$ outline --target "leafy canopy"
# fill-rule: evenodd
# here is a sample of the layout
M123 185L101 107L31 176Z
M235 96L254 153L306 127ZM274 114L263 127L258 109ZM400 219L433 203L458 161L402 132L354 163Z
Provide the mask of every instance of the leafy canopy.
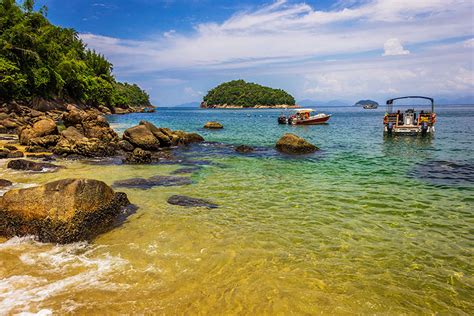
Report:
M46 17L47 7L42 7L38 12L34 11L34 0L25 0L21 6L13 0L0 0L0 100L29 100L36 97L45 98L67 98L94 106L102 105L111 106L141 106L150 104L148 94L135 85L117 83L112 73L113 66L104 56L92 50L87 49L75 30L56 26L51 24Z
M279 105L295 105L295 98L281 89L275 89L254 83L249 83L242 80L235 80L229 82L223 83L209 91L203 100L208 106L223 105L234 105L246 107L254 107L258 105L270 106Z

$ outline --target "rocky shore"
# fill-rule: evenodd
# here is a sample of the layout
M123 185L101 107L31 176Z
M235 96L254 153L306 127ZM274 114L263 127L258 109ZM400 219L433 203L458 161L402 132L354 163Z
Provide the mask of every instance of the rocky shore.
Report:
M50 163L60 159L115 158L125 164L145 164L172 161L173 149L196 143L203 142L204 138L198 134L156 126L149 121L141 121L138 125L128 128L121 137L111 128L103 112L96 108L86 108L71 104L53 107L33 107L11 103L3 106L0 111L1 136L0 137L0 159L9 159L6 168L28 172L54 172L63 167L59 164ZM67 243L82 240L89 240L113 226L130 205L127 197L124 193L116 192L112 188L134 188L147 189L157 186L189 185L193 183L188 177L164 176L153 176L149 178L136 178L114 182L112 187L100 181L89 179L64 179L33 188L9 190L0 199L0 236L9 237L13 236L34 235L42 242ZM317 147L293 134L286 134L276 143L276 150L286 154L307 154L316 151ZM174 196L167 203L187 207L199 207L216 208L215 204L198 198ZM252 153L255 148L241 144L232 151L242 154ZM223 127L219 122L208 122L204 128L219 129ZM177 173L193 173L197 166L177 170ZM7 179L0 179L3 190L13 184Z

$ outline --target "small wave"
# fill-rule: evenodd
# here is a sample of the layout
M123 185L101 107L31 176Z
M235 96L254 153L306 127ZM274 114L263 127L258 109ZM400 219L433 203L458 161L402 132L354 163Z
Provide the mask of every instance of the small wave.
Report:
M32 236L27 237L14 237L0 245L0 256L4 252L14 256L25 266L25 271L29 267L34 267L37 275L33 276L27 274L13 275L0 279L0 314L7 314L22 311L37 310L40 315L46 315L47 311L41 303L49 298L74 289L97 289L110 290L127 288L122 284L114 284L107 281L108 275L123 268L129 262L119 257L112 256L108 253L97 255L97 250L102 247L82 242L65 245L54 245L37 242Z

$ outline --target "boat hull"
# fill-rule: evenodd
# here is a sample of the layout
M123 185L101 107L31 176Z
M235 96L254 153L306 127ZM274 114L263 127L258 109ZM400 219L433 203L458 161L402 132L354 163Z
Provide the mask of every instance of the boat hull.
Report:
M316 117L310 118L303 120L294 120L290 123L293 125L310 125L325 124L329 120L331 116L329 115L322 117Z

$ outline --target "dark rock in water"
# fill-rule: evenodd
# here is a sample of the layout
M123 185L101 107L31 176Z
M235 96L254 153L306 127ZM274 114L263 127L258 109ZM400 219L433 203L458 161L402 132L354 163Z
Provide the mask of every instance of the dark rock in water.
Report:
M13 151L9 153L8 152L7 158L19 158L24 157L24 153L20 151Z
M4 149L0 149L0 159L2 159L7 158L10 153L10 150L9 150L5 148Z
M184 138L186 144L192 143L203 142L204 140L204 138L200 135L196 133L187 133Z
M205 207L210 209L217 208L218 208L218 205L203 199L196 198L180 195L172 195L167 201L169 204L181 206L186 207Z
M47 149L44 148L39 146L29 146L25 148L25 151L29 153L34 153L47 152Z
M151 152L142 149L138 147L134 149L132 153L127 153L126 158L125 156L124 162L130 164L147 164L152 162L152 156Z
M19 159L15 160L12 160L8 162L7 167L8 168L16 170L23 170L34 171L38 172L50 169L51 171L55 171L59 168L62 168L62 166L58 166L53 164L47 163L41 163L23 159Z
M192 180L186 177L162 176L154 176L148 179L142 178L134 178L123 180L116 181L113 183L113 187L135 188L142 189L149 189L156 186L179 186L192 184Z
M202 168L198 166L195 166L191 167L186 167L178 169L170 173L173 174L188 174L193 173L200 170Z
M237 152L242 153L249 153L254 151L254 148L250 146L244 145L240 145L235 148L236 153Z
M204 128L209 129L222 129L223 127L223 125L221 123L213 121L209 121L211 122L207 122L204 126Z
M13 184L11 181L4 179L0 179L0 188L2 188L10 186Z
M30 235L35 235L41 242L68 243L84 240L89 240L101 233L111 228L115 221L122 213L123 208L130 203L125 193L116 193L107 185L101 181L86 179L66 179L52 182L42 186L32 188L11 190L0 198L0 235L7 237Z
M15 146L13 145L6 144L5 146L4 144L4 148L5 148L11 151L15 151L19 149Z
M427 161L416 166L410 174L413 177L427 181L435 185L454 185L458 186L474 184L474 164L460 161L441 161L435 160L433 161Z
M294 134L288 133L280 138L276 144L276 149L281 152L289 154L305 154L312 153L318 150L318 147L308 142L304 139Z

